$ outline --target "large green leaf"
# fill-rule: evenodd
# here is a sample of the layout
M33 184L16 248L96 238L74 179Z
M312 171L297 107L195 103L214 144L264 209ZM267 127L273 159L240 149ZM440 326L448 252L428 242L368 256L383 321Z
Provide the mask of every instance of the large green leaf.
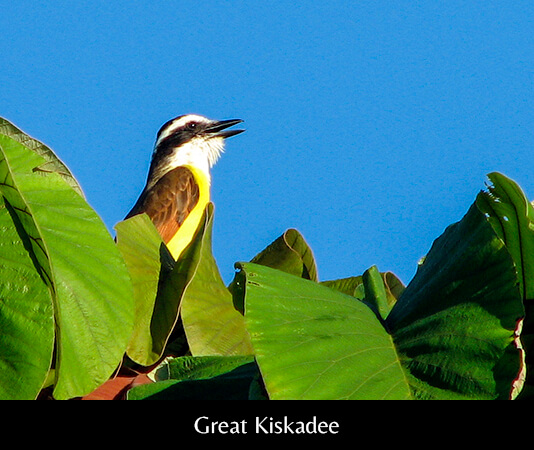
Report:
M128 349L128 356L134 361L147 367L158 361L171 346L173 354L175 345L172 339L181 336L177 326L180 315L188 346L193 355L212 355L251 354L249 338L245 329L243 316L234 308L232 295L222 281L211 250L211 233L213 217L213 205L209 204L198 229L190 244L184 251L178 261L174 262L148 216L140 215L117 224L117 241L131 274L136 297L136 316L133 336Z
M390 335L386 331L373 311L363 303L354 298L314 282L267 267L250 263L239 263L240 272L236 275L245 286L245 314L255 353L265 385L271 399L409 399L410 392Z
M528 200L519 186L512 180L499 173L492 173L488 175L491 184L488 190L479 194L476 202L478 207L486 216L497 234L504 242L515 263L519 276L520 289L526 311L521 339L526 349L526 361L528 368L526 372L528 388L524 393L534 397L534 360L533 356L534 352L534 208Z
M43 277L52 293L56 333L55 389L53 394L57 399L85 395L107 379L120 363L131 333L133 317L132 286L125 264L104 224L80 194L65 178L65 172L58 173L58 166L49 159L7 134L1 134L0 139L0 192L10 204L19 222L19 235L26 234L29 244L27 249L36 269Z
M157 370L155 375L156 383L142 385L131 389L128 393L128 400L245 400L254 395L253 387L258 375L258 369L252 356L206 356L202 357L182 357L164 361Z
M355 297L361 300L373 309L380 318L385 319L405 288L400 279L393 272L386 272L380 273L376 266L372 266L361 276L351 277L335 280L322 281L321 284L338 291Z
M51 365L54 341L54 325L51 293L36 269L27 248L31 245L28 241L28 237L20 227L18 218L10 205L0 196L0 347L0 399L34 399L38 394L46 378Z
M241 356L187 356L175 358L168 358L159 365L155 371L154 378L155 381L179 380L194 380L210 378L227 373L245 364L254 362L254 356L250 355L245 355Z
M477 207L484 213L494 230L504 243L513 258L518 271L521 293L526 302L528 309L534 301L534 208L517 184L512 180L499 173L492 173L488 175L491 184L488 190L479 194L476 200ZM529 318L534 324L534 317Z
M34 168L35 171L47 173L48 172L54 172L61 176L70 187L83 196L82 190L80 186L65 164L56 156L52 150L41 142L32 138L11 123L5 119L0 117L0 135L5 135L18 142L27 148L40 155L45 160L42 164Z
M133 285L135 303L134 330L128 346L127 354L136 363L146 366L154 364L162 355L165 345L177 319L181 292L178 288L175 292L168 290L160 291L161 284L168 282L168 277L174 266L174 261L153 223L146 214L140 214L117 224L115 228L117 232L117 243L130 273ZM157 307L158 302L166 303L166 308ZM163 310L165 314L158 314Z
M289 229L253 258L250 262L266 266L280 270L290 274L315 281L318 281L318 276L316 264L312 250L303 237L296 229ZM229 286L229 291L233 294L235 307L242 313L244 312L244 292L241 286L237 284L237 279L235 278Z
M401 297L388 304L386 285L376 269L368 271L366 276L330 282L331 289L266 267L243 263L238 281L244 292L247 323L261 372L270 398L396 398L439 399L497 399L514 398L521 389L521 377L524 373L523 354L520 338L522 320L525 314L516 265L501 237L495 233L487 214L479 210L477 201L460 222L450 226L435 242L413 280L406 288L394 289ZM496 203L515 202L502 196ZM376 311L376 315L365 305L364 300ZM358 298L343 295L338 291L344 291ZM380 318L386 317L383 328Z
M514 340L517 326L524 313L515 265L503 242L495 233L484 214L474 204L461 221L448 227L442 236L436 240L414 278L409 284L387 318L386 323L393 336L415 398L427 399L472 398L481 399L509 398L521 369L521 353Z
M315 281L318 281L317 269L313 253L311 249L301 234L295 229L289 229L266 248L252 259L250 262L263 265L281 270L291 274Z
M175 270L187 273L187 283L182 300L181 311L183 325L191 352L194 356L213 355L247 355L252 353L250 341L245 325L243 315L234 307L233 296L224 284L212 253L212 240L213 206L210 202L207 208L203 223L194 242L185 250L183 258L178 259Z

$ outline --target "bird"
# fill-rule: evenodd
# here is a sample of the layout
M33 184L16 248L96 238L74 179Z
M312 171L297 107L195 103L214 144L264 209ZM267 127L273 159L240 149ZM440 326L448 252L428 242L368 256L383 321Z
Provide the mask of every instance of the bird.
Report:
M197 114L185 114L172 119L163 124L157 134L145 187L130 212L126 216L124 220L145 212L151 219L174 259L178 260L183 251L193 238L202 218L206 206L211 200L211 177L210 170L220 157L224 149L226 139L246 131L242 129L228 129L243 122L243 119L213 120Z

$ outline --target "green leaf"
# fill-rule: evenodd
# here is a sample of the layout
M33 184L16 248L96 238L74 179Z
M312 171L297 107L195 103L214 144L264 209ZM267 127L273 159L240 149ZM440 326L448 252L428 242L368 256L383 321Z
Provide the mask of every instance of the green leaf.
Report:
M82 189L72 174L66 166L54 153L51 149L39 141L30 137L11 123L5 119L0 117L0 135L8 136L39 155L45 160L41 165L34 168L35 171L44 173L51 172L56 173L65 180L68 185L80 195L83 196Z
M238 367L249 363L254 362L254 356L250 355L242 356L198 356L200 357L187 356L167 359L160 364L155 372L154 378L156 381L177 380L175 381L206 379L230 372Z
M363 301L365 298L365 290L362 276L356 276L333 280L328 280L320 282L321 285L326 286L344 294L352 296L358 299Z
M128 266L133 281L136 301L136 316L133 336L128 349L128 356L137 363L146 366L152 365L163 356L167 346L172 344L169 340L176 336L174 332L180 314L189 348L193 355L251 354L249 339L244 324L244 317L234 308L232 295L223 283L211 251L211 232L213 216L213 205L209 203L200 226L190 244L184 251L178 261L174 262L153 224L146 215L138 215L116 225L118 245Z
M30 254L26 249L31 246L28 237L20 227L18 218L10 205L5 203L4 199L0 194L0 281L0 374L0 399L35 399L44 383L51 365L54 341L54 326L51 294L46 284L34 267Z
M128 393L128 400L156 400L160 399L167 400L244 400L249 398L252 385L258 375L258 369L252 356L223 357L219 356L209 356L205 357L182 357L164 361L156 371L156 383L142 385L131 389Z
M402 281L392 272L383 272L382 276L385 286L388 299L388 304L391 309L404 292L405 287Z
M380 273L374 265L361 276L351 277L335 280L322 281L321 284L330 288L348 295L354 296L368 305L383 319L385 319L405 288L403 284L397 276L391 272Z
M252 263L259 264L274 268L310 280L317 281L318 279L316 263L311 249L301 234L296 229L289 229L266 248L251 260Z
M528 200L517 183L501 174L492 172L488 177L491 183L488 190L479 194L476 202L478 207L486 216L495 231L505 244L514 261L518 272L520 289L526 312L521 338L526 351L528 395L532 398L534 391L533 359L534 343L534 208ZM522 398L526 397L527 391L526 389Z
M244 294L247 323L260 369L270 398L391 398L444 399L496 399L515 398L521 390L521 378L524 373L524 352L520 341L522 320L525 314L516 266L504 242L495 232L486 215L478 209L477 201L459 223L449 226L435 242L411 283L404 289L402 285L390 289L396 301L388 315L385 301L386 288L374 267L366 275L324 284L317 284L261 266L241 264L242 271L238 275ZM385 324L391 335L387 334L380 321L362 301L337 293L335 288L372 303L377 310L383 309L381 317L387 316ZM523 200L500 197L497 203L519 202ZM370 350L381 347L381 352Z
M371 309L353 297L341 293L320 284L267 267L250 263L239 263L240 272L236 275L245 286L245 314L257 361L270 399L409 399L410 392L391 338Z
M165 291L168 295L164 296L159 288L167 279L174 266L174 261L153 223L146 214L140 214L119 223L115 227L117 234L117 245L126 263L132 280L135 301L134 330L128 346L127 353L132 360L141 365L149 366L155 363L162 355L168 339L177 319L181 293L179 289L174 292ZM166 304L165 308L156 306L158 302Z
M318 277L316 265L312 250L298 231L294 229L288 229L288 230L252 259L251 262L280 270L290 274L315 281L318 281ZM239 312L244 313L244 292L241 286L237 285L237 278L233 279L228 288L234 298L234 305Z
M298 231L291 228L275 240L268 246L254 257L250 262L277 269L295 276L304 278L308 280L318 281L317 269L312 251L310 247ZM245 293L242 286L238 284L238 279L234 278L228 287L234 298L234 307L242 314L244 314L244 309Z
M448 227L436 241L412 280L387 317L386 324L393 337L415 397L423 399L481 399L510 398L521 367L521 353L514 340L518 322L524 315L515 266L503 242L495 233L484 215L473 205L461 221Z
M364 302L373 309L380 318L385 319L390 312L391 306L388 302L388 298L385 284L380 273L376 267L377 266L373 266L365 272L362 277L363 279L365 290L365 297Z
M519 274L520 287L523 298L528 301L527 306L530 307L534 299L534 208L525 196L520 187L512 180L499 173L492 173L488 175L491 184L487 192L482 192L477 196L476 205L484 213L498 236L502 239L513 258ZM529 318L534 321L534 317Z
M37 152L4 133L0 138L0 192L10 204L31 244L27 249L38 272L42 275L53 295L55 326L57 330L55 371L56 375L54 394L55 398L69 398L87 394L107 379L120 363L131 333L133 314L131 282L123 260L104 224L82 197L65 178L66 174L57 172L58 167Z
M232 294L224 284L212 253L213 204L209 204L206 210L205 219L196 237L177 263L175 270L185 274L188 280L182 300L181 313L183 325L191 352L194 356L215 355L247 355L252 353L250 341L244 322L244 317L234 306Z

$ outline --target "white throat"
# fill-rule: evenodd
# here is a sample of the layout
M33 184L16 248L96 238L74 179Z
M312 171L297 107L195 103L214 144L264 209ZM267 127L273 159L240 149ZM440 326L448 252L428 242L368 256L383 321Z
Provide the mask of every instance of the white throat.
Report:
M172 155L167 159L167 163L164 167L160 167L158 171L162 176L175 168L182 166L192 166L202 171L206 175L209 184L211 180L210 169L216 162L224 150L224 139L216 137L211 138L197 137L183 144L179 147L174 149Z

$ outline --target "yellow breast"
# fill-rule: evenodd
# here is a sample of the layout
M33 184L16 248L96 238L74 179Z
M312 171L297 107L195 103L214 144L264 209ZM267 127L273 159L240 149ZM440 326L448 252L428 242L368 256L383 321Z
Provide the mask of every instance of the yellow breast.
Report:
M190 243L200 223L207 204L210 200L210 180L203 171L193 166L187 165L186 167L190 169L199 187L199 199L197 204L187 217L173 238L168 242L167 246L171 254L175 260L178 260L184 250Z

